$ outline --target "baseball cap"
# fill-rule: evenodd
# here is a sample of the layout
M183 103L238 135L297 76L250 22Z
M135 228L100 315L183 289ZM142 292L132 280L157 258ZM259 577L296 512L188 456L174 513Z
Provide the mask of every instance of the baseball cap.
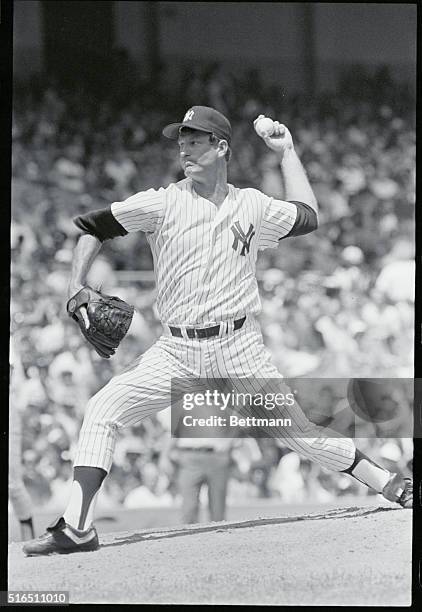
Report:
M182 122L169 124L164 128L162 132L164 136L170 139L178 139L180 128L185 127L206 132L215 134L219 138L227 140L230 145L232 132L231 125L228 119L220 112L210 107L204 106L193 106L186 112Z

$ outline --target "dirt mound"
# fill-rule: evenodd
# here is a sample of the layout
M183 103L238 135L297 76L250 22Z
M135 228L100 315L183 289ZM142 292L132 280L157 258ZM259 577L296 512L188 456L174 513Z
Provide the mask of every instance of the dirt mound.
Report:
M344 508L306 514L207 524L178 528L155 529L105 534L101 536L101 548L96 552L35 558L24 558L20 544L9 545L9 590L69 590L71 603L219 603L295 605L384 605L405 606L411 604L411 566L412 512L398 508L365 506Z

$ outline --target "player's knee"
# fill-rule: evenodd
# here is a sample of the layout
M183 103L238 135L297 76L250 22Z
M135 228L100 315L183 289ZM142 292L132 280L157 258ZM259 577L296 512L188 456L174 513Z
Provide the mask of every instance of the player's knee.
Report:
M98 393L91 397L87 403L85 413L85 418L86 418L92 414L92 413L98 409L101 404L99 404L99 393Z
M113 404L115 404L112 393L106 393L104 387L94 395L87 403L85 414L85 419L94 420L104 420L105 414L112 415L113 413Z
M90 399L87 404L81 431L95 431L113 429L120 426L118 419L120 414L119 407L116 403L115 399L112 394L108 393L106 394L102 389Z

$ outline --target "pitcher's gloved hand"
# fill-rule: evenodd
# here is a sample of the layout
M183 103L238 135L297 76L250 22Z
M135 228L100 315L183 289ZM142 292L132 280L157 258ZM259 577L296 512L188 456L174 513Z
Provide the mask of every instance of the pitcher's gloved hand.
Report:
M120 343L128 331L134 314L134 307L116 296L107 295L86 286L69 299L66 306L68 314L77 322L83 335L102 358L109 358L114 354Z

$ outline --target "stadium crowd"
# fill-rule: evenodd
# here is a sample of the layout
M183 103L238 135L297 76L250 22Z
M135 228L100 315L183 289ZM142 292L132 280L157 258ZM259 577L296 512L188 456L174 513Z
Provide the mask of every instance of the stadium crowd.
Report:
M229 181L240 187L253 186L279 198L284 190L276 159L254 132L251 123L260 112L288 124L320 205L320 230L308 236L283 241L278 249L262 252L258 267L263 309L261 319L264 338L275 363L286 377L413 377L413 328L415 164L415 124L413 96L407 87L393 82L385 70L372 75L358 68L340 82L336 94L320 94L314 98L289 96L284 91L261 82L256 71L232 74L215 65L196 68L180 78L180 91L167 88L164 76L155 89L140 81L135 88L122 77L113 91L97 99L87 84L76 83L71 91L50 80L15 85L13 106L12 203L11 334L17 357L11 385L11 402L21 412L24 423L23 459L26 483L36 505L53 504L60 499L71 475L71 463L86 400L157 338L161 330L155 310L151 252L142 233L106 242L89 278L94 283L134 304L138 312L122 348L111 361L103 360L87 347L73 322L65 314L66 293L73 248L78 234L71 217L152 187L158 188L183 178L174 145L160 136L163 124L179 119L192 104L208 104L227 114L233 124L233 155L229 167ZM272 441L259 440L254 453L241 445L235 453L229 501L244 495L289 499L325 498L349 491L366 492L348 478L333 477L291 453L279 450ZM111 502L124 504L133 488L143 487L144 504L172 504L177 496L172 477L162 471L160 460L169 428L160 414L121 434L111 475L106 481L104 494ZM380 438L361 442L384 462L402 459L403 471L409 470L411 453L408 439Z

